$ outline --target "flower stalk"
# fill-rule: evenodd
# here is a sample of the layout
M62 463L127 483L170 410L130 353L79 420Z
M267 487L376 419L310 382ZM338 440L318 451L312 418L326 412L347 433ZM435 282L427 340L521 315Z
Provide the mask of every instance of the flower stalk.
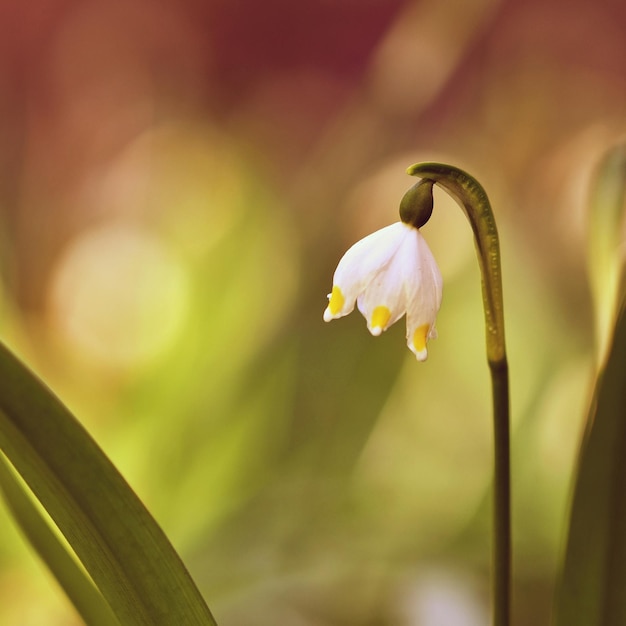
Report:
M506 356L500 254L498 234L494 217L486 192L476 180L465 172L452 166L436 163L419 163L408 168L407 173L438 184L458 202L467 217L473 230L481 275L486 331L486 346L492 384L494 434L494 529L492 586L493 602L493 626L509 626L511 609L511 571L512 567L511 538L510 442L508 365Z
M404 194L400 206L400 221L375 232L354 244L342 257L333 276L333 285L323 317L326 322L348 315L356 306L366 319L369 332L376 337L406 314L407 328L407 345L419 361L427 360L427 340L436 337L435 320L442 301L442 276L420 230L432 215L433 205L432 186L437 183L456 200L466 215L473 230L481 274L486 330L487 355L492 383L494 431L493 626L509 626L511 609L511 524L509 399L508 368L505 347L504 321L499 241L494 217L485 191L476 180L458 168L438 163L422 163L409 167L407 173L422 179Z

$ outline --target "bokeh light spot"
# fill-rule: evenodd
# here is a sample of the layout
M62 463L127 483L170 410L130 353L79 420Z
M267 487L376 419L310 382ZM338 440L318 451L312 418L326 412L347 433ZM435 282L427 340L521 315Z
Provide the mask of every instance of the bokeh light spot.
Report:
M189 280L183 265L159 238L134 226L126 224L108 224L83 233L69 245L54 271L50 295L52 325L75 350L96 363L113 368L135 368L149 365L170 347L181 329L189 307Z

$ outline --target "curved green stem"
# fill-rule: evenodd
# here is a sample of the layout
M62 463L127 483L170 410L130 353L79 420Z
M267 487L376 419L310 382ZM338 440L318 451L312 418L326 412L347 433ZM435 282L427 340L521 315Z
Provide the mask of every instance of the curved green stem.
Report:
M482 186L466 172L452 166L436 163L419 163L408 168L408 174L433 181L439 185L457 201L468 218L474 234L482 280L482 291L485 315L487 355L492 383L494 430L494 534L493 557L493 626L509 626L511 606L511 516L509 402L508 364L506 356L500 254L498 234L494 217L487 195Z

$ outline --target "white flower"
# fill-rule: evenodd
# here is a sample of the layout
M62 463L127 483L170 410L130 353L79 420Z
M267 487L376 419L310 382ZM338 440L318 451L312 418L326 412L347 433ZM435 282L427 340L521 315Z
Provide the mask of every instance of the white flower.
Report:
M356 243L348 250L340 261L333 277L333 286L323 318L327 322L344 316L352 312L356 303L359 309L366 319L368 328L373 336L377 336L407 313L407 345L420 361L427 359L427 339L436 337L435 318L441 304L442 294L442 277L427 243L417 228L403 222L397 222L373 233Z

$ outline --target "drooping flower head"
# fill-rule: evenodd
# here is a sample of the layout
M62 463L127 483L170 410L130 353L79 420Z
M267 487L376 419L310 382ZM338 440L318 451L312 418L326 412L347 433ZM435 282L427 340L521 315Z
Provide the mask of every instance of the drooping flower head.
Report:
M436 336L435 319L441 304L442 294L442 278L433 256L419 229L428 219L432 210L432 181L422 180L405 195L400 209L401 221L374 232L352 246L341 259L334 274L332 291L329 295L329 302L324 314L324 320L328 322L351 313L356 305L367 321L367 326L372 335L377 336L406 314L407 322L407 343L409 348L421 362L427 358L427 340Z

